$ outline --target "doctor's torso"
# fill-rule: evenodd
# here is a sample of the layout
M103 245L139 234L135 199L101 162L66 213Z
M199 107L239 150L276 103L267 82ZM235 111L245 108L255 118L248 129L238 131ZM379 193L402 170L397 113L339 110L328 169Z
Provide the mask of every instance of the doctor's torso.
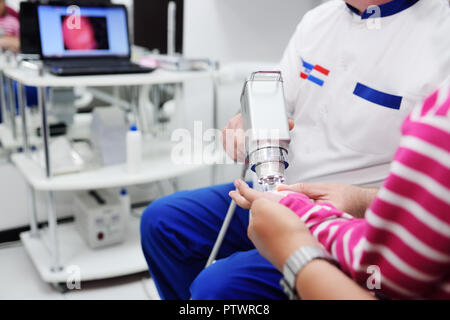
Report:
M313 10L304 16L287 48L280 66L283 74L288 111L295 123L289 153L290 166L287 172L288 183L303 181L321 181L378 185L387 175L389 166L399 142L401 124L410 111L438 86L441 81L450 73L450 11L445 1L435 0L421 0L401 12L375 19L363 19L352 12L343 1L332 1Z

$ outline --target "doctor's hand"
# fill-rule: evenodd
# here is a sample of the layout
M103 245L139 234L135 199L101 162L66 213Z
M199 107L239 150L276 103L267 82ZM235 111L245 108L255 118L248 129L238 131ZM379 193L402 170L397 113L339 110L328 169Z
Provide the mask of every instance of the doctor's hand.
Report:
M376 188L364 188L351 185L328 183L298 183L291 185L280 185L277 189L281 191L287 191L303 193L304 194L316 202L326 202L331 204L339 210L350 214L358 218L364 217L365 212L376 196L378 189Z
M240 163L244 162L246 157L245 152L245 133L243 129L243 125L241 113L237 113L228 123L222 132L222 142L224 149L229 157L235 161ZM289 122L289 128L291 131L294 127L294 123L292 120L288 120Z
M230 120L222 132L222 143L225 151L230 158L237 162L243 163L245 160L245 134L243 129L243 125L241 113L239 113L232 118Z
M251 210L251 217L248 229L248 236L258 250L260 254L270 261L276 268L282 272L283 267L288 258L298 249L303 246L312 246L310 245L322 246L313 237L304 223L295 213L288 208L280 204L264 198L260 197L252 203Z
M248 184L241 180L236 180L234 183L236 190L230 191L229 196L235 201L237 205L245 209L250 209L254 201L260 199L265 199L277 203L283 198L287 195L294 192L289 191L273 192L259 192L249 187Z

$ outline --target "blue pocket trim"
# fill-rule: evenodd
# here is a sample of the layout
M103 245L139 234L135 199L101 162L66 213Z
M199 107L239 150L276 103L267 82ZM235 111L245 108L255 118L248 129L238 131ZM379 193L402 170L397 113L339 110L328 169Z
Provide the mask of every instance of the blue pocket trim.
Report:
M384 107L399 110L402 102L402 97L385 93L371 88L364 85L360 83L357 83L353 93L354 94L366 100Z

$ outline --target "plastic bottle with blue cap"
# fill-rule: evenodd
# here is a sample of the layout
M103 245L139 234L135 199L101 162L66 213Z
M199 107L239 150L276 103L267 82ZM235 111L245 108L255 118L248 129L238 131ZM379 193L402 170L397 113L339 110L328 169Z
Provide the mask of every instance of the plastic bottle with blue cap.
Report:
M136 125L132 125L127 133L126 141L127 159L127 172L131 174L137 173L141 169L142 157L142 136Z

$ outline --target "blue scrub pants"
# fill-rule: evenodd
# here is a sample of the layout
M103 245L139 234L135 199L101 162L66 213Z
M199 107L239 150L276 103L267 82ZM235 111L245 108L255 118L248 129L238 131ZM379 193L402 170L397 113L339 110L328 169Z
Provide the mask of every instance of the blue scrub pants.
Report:
M235 188L232 184L225 184L189 191L184 191L156 200L144 212L141 222L141 239L143 251L152 276L162 299L177 299L218 300L287 299L278 283L282 276L268 261L259 254L247 236L247 229L249 221L248 211L238 207L233 218L217 258L217 262L203 270L223 222L231 200L227 193Z

